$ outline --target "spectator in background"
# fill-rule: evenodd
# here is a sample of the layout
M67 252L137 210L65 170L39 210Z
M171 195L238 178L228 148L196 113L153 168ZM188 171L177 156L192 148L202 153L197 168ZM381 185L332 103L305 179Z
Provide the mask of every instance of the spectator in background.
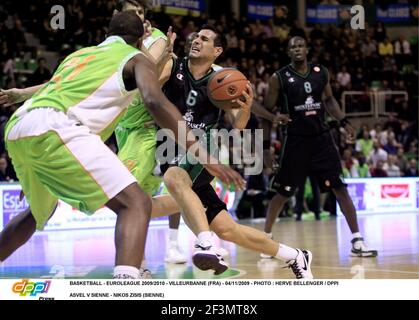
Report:
M404 149L403 147L399 147L397 153L397 158L396 165L400 168L401 172L405 172L408 166L408 161L405 156L404 153Z
M228 49L237 49L239 46L239 41L236 35L236 30L232 28L226 36L227 46Z
M265 97L266 94L268 90L269 86L269 84L270 74L266 73L265 72L262 79L257 86L257 90L256 91L259 96Z
M401 172L399 167L396 164L397 160L397 156L393 154L389 154L391 155L388 155L388 159L386 163L384 163L383 168L386 172L388 177L399 177L401 176Z
M379 47L378 51L380 56L385 56L390 55L388 56L393 56L394 52L394 48L393 45L388 37L386 37L384 41L379 43Z
M288 37L290 30L290 28L284 23L279 26L275 27L274 31L275 35L279 40L280 42L284 42Z
M372 140L369 132L367 128L363 129L362 138L357 140L356 147L356 151L361 153L364 157L368 157L371 152L373 149L373 140Z
M384 169L383 171L384 161L380 160L379 160L375 168L372 168L371 172L371 176L374 177L387 177L387 173Z
M419 175L417 161L416 159L412 159L409 161L409 165L408 167L404 172L404 176L407 177L418 177Z
M374 141L373 144L373 149L369 155L368 158L368 162L372 164L372 167L377 167L379 161L380 162L381 160L382 164L381 166L387 161L388 157L388 155L386 151L382 149L380 144L378 141Z
M410 42L406 40L405 36L402 35L395 41L394 46L394 51L397 64L399 68L404 64L406 64L410 62L411 52Z
M351 85L351 76L347 71L347 70L346 66L342 66L342 67L341 71L337 74L337 80L340 85L342 88L342 89L346 90L350 89Z
M416 141L412 141L409 145L409 149L408 150L405 154L406 158L410 161L412 159L414 159L418 157L418 153L417 140L414 140Z
M32 76L32 80L31 81L32 85L38 85L46 82L50 80L51 78L51 74L50 70L46 67L46 59L42 57L38 59L38 66Z
M382 127L380 123L376 123L374 126L374 130L373 128L370 132L370 135L373 140L378 140L381 132L382 132Z
M390 135L387 140L388 141L386 145L383 146L383 149L390 155L396 155L399 147L400 146L395 139L396 138L392 135Z
M8 176L7 167L8 169L8 164L7 159L3 156L1 156L0 159L0 182L7 182L14 181Z
M359 179L360 178L367 178L371 177L370 168L368 164L366 162L366 157L362 155L358 157L358 160L359 164L357 170Z
M364 57L371 57L377 50L377 45L375 41L376 40L371 40L371 39L368 35L365 39L365 41L361 44L361 48L360 49Z
M357 178L358 176L358 168L359 164L357 159L353 157L351 149L348 148L344 150L342 157L342 161L344 176L347 178L351 177L352 178Z

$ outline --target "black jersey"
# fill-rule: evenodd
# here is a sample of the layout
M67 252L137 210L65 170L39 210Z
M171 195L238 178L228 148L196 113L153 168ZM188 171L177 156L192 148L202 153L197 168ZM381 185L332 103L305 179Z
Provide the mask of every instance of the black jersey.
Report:
M280 89L282 94L279 98L279 105L281 108L281 113L289 114L292 121L286 126L286 132L288 135L303 136L317 136L329 130L325 120L325 108L321 98L328 81L328 72L322 65L313 65L309 64L307 74L303 75L294 70L290 64L276 72L278 78L280 83Z
M182 59L175 59L170 78L163 87L163 91L168 99L178 108L188 126L192 129L201 129L205 130L210 128L217 124L220 116L220 109L213 105L209 99L207 93L207 88L208 80L214 72L214 69L202 78L198 80L194 79L188 67L188 58Z

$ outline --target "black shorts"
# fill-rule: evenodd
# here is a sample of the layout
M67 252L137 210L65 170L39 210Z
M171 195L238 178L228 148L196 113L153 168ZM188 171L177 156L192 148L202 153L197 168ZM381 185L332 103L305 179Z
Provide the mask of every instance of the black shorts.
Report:
M197 195L206 210L206 214L209 226L216 216L223 210L227 210L226 204L219 198L212 184L214 178L204 167L200 170L187 170L187 168L183 168L188 172L191 177L193 181L192 189ZM165 165L160 167L163 174L164 174L170 166L169 165Z
M287 136L284 141L283 150L283 154L278 172L271 181L270 186L271 190L287 197L291 197L294 193L298 185L300 185L308 175L314 176L317 178L321 192L325 192L331 189L337 188L344 185L341 161L337 147L330 133L331 132L327 132L315 137Z

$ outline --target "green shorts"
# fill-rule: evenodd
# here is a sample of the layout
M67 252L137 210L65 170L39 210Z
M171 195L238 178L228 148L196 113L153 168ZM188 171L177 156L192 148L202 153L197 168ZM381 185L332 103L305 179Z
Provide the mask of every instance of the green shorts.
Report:
M154 126L150 128L142 128L128 129L118 126L115 131L119 151L118 154L119 159L123 162L136 179L141 188L147 193L151 195L155 194L159 189L162 179L159 177L153 174L155 168L157 164L155 157L156 147L156 134L157 130Z
M39 108L28 112L19 110L20 115L13 115L6 127L6 145L18 178L27 199L36 222L37 229L42 229L55 209L59 198L79 210L91 215L128 186L135 183L135 179L117 157L103 142L98 135L92 134L88 128L67 117L63 112L50 108Z

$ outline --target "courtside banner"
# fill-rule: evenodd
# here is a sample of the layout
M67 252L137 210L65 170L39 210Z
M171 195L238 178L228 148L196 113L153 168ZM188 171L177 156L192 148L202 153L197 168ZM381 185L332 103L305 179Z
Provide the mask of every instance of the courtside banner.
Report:
M65 202L59 201L58 206L52 218L50 219L43 232L66 230L78 230L96 228L114 228L116 221L116 216L114 212L104 207L100 209L93 214L87 215L72 207ZM25 197L20 201L21 186L17 183L8 183L6 184L0 184L0 230L14 217L29 207ZM224 198L223 200L226 204L229 210L234 204L235 192L227 191L223 194ZM150 220L150 226L156 225L167 224L167 217L161 217ZM223 187L221 183L217 182L216 187L217 194L221 196Z
M419 280L338 280L334 279L302 280L239 280L134 280L101 280L97 279L87 280L45 279L10 279L0 281L0 300L180 300L191 301L206 300L211 305L210 300L249 300L249 293L254 303L236 308L236 312L252 311L258 300L308 300L315 299L338 300L343 299L370 300L397 299L410 300L419 299ZM195 315L204 315L209 311L203 308L195 311ZM167 309L161 311L167 314L173 314L180 311ZM222 310L210 310L220 312Z
M390 213L399 212L419 212L419 178L364 178L362 179L345 179L349 194L354 204L358 214ZM343 214L340 210L338 205L338 213Z

